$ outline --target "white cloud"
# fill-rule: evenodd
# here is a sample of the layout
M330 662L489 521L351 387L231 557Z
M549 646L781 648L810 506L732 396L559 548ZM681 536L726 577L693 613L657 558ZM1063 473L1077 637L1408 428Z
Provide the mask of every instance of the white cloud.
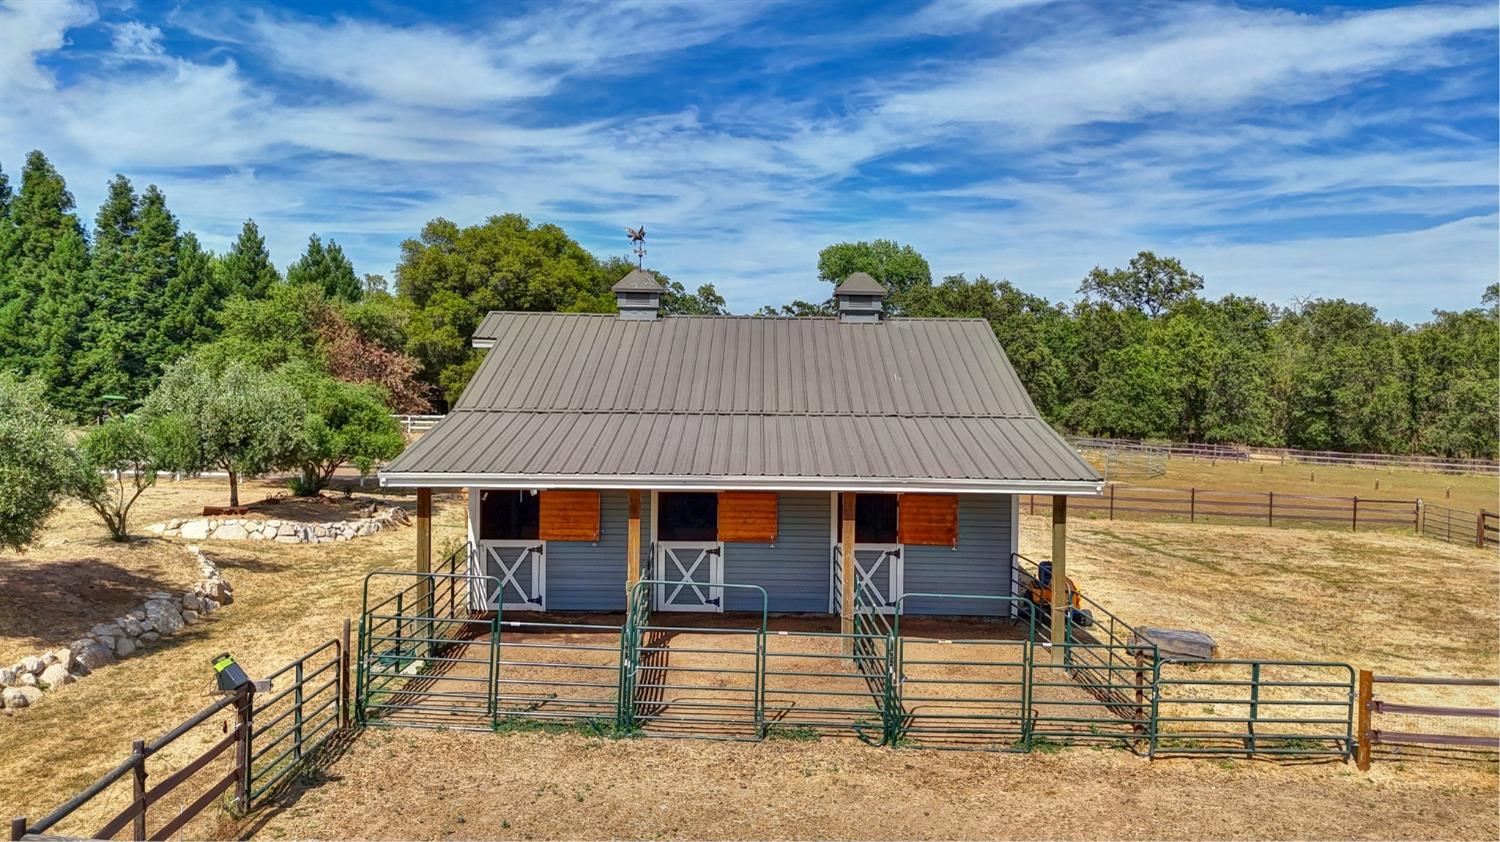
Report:
M166 51L161 42L163 34L159 28L136 21L128 21L110 25L113 48L121 57L132 58L148 58L162 55Z
M52 75L37 65L38 56L58 51L65 43L67 30L92 22L97 16L92 5L78 0L59 0L55 2L27 2L23 0L8 0L0 4L0 90L24 92L49 90L53 84Z

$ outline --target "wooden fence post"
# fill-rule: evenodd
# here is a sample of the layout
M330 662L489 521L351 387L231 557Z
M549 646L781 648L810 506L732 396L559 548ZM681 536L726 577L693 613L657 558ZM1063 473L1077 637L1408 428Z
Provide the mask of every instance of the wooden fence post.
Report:
M135 740L132 744L132 749L135 759L133 773L132 796L134 803L138 805L138 811L133 820L132 830L133 834L132 839L136 842L142 842L147 839L146 824L146 808L145 797L146 793L145 744L144 740Z
M1476 547L1483 550L1485 546L1485 521L1484 512L1482 509L1476 516Z
M1274 526L1274 491L1268 491L1268 526Z
M1357 532L1359 498L1355 495L1352 500L1351 531Z
M1425 505L1422 498L1418 498L1415 502L1414 522L1415 534L1420 535L1424 532L1425 526Z
M1196 502L1196 487L1190 489L1190 523L1195 522Z
M1357 769L1367 771L1370 766L1371 740L1371 705L1373 693L1373 676L1371 671L1363 669L1359 671L1358 682L1357 721L1357 744L1355 756Z
M1115 498L1115 491L1116 487L1112 484L1110 487L1109 508L1109 520L1114 520Z
M27 818L24 816L17 816L12 818L10 829L10 839L14 842L18 842L23 839L26 833L27 823Z
M251 769L251 739L253 728L253 685L247 684L240 691L240 695L236 702L236 726L239 732L236 742L236 762L237 772L235 786L235 807L241 814L249 810L249 800Z

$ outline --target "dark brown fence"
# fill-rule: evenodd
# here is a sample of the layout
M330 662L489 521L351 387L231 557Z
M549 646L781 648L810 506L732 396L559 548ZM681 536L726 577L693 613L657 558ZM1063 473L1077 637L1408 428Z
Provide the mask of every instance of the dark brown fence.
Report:
M1500 516L1486 510L1476 512L1462 510L1424 502L1419 515L1418 531L1426 537L1451 543L1477 547L1481 549L1488 547L1500 547Z
M1500 678L1412 677L1377 675L1368 670L1361 670L1358 679L1358 691L1355 759L1359 769L1367 770L1370 765L1373 747L1379 745L1500 750L1500 738L1493 723L1500 718L1500 708L1442 706L1393 702L1375 696L1376 685L1417 685L1447 687L1500 687ZM1394 731L1376 728L1375 714L1391 715L1417 721L1438 718L1448 721L1456 719L1469 721L1482 720L1489 722L1488 733L1454 733L1452 728L1439 732Z
M240 813L250 808L256 799L282 782L334 734L348 726L348 624L346 620L344 640L330 640L270 676L273 684L265 701L257 700L252 684L216 700L155 741L135 740L129 757L35 824L22 815L11 821L10 840L59 836L57 825L128 777L131 782L130 804L85 838L110 840L128 831L130 840L169 839L232 790L231 807ZM215 729L218 714L231 712L235 723L204 751L150 786L150 759L189 734L196 740ZM254 750L258 737L264 740L259 751ZM66 836L86 836L70 831Z
M1322 524L1351 529L1416 529L1418 501L1380 498L1339 497L1263 492L1138 487L1111 485L1102 497L1074 497L1069 504L1071 512L1110 519L1157 519L1212 523L1247 523L1272 526ZM1022 511L1033 514L1050 512L1051 497L1028 495L1022 499Z
M1086 440L1098 447L1110 442L1118 447L1140 446L1163 449L1172 457L1219 461L1248 461L1309 464L1347 467L1401 469L1460 474L1500 475L1500 460L1404 454L1356 453L1336 451L1319 451L1226 444L1167 442L1152 442L1135 440L1091 438Z

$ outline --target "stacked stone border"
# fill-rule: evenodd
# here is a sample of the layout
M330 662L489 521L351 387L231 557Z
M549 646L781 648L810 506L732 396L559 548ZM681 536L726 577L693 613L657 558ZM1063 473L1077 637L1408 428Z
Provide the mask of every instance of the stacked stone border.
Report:
M97 625L87 634L64 647L25 657L11 667L0 667L0 710L9 715L38 701L46 691L71 683L116 660L128 657L233 601L233 589L213 561L196 546L189 545L185 549L192 554L199 565L200 578L190 589L179 595L163 592L151 592L141 606L112 621Z
M351 520L313 523L279 519L259 519L236 517L219 518L175 519L148 527L149 531L167 537L188 540L267 540L279 543L327 543L349 540L410 523L409 517L402 507L392 506L381 511L376 506L373 516Z

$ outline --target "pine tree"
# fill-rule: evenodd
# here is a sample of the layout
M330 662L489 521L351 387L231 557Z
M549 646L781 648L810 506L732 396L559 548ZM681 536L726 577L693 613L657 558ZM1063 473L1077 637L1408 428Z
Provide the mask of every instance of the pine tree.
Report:
M221 284L231 296L237 294L254 299L263 298L274 284L280 282L280 276L272 263L265 242L253 220L247 219L238 238L230 250L219 262L217 268Z
M304 284L316 286L330 299L338 299L351 302L359 299L364 290L352 264L335 241L330 240L325 248L317 234L312 234L309 239L308 247L304 255L288 267L286 278L289 284L299 285Z
M39 150L28 154L22 173L20 190L7 198L6 224L0 228L0 365L39 375L51 390L68 387L66 362L77 342L76 327L87 302L82 296L89 257L82 227L74 213L75 203L62 177ZM53 394L53 399L66 406L66 394Z
M161 313L155 326L154 345L157 354L156 365L166 367L198 346L217 338L220 325L219 310L228 294L215 268L213 256L202 248L195 234L186 231L178 240L175 273L167 281L161 300Z
M87 311L80 354L70 362L74 404L97 404L105 394L126 395L132 372L128 356L132 352L129 336L135 308L130 291L138 265L135 244L140 218L140 202L131 183L125 176L117 174L109 184L106 198L95 217L93 258L87 290ZM98 406L74 406L75 410L99 410Z

